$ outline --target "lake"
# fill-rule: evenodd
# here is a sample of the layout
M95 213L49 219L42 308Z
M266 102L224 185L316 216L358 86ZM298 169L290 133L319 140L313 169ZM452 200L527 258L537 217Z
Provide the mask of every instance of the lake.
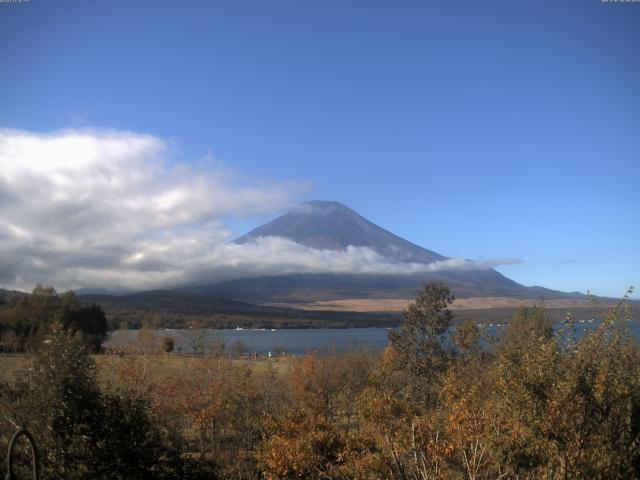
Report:
M201 347L206 351L214 344L222 339L226 349L233 349L235 344L242 343L250 353L256 352L261 355L266 355L270 352L274 355L283 351L289 354L300 355L315 351L327 351L332 350L341 351L359 349L382 351L387 344L389 328L356 328L338 329L328 328L326 329L303 329L255 330L251 329L205 330L189 330L169 329L152 331L159 337L173 337L175 344L175 351L182 353L193 353L194 345ZM105 347L117 348L136 339L140 330L124 330L113 332L105 343ZM599 324L598 320L576 322L576 333L579 338ZM492 335L498 335L506 326L502 324L489 324L481 329ZM631 331L636 338L640 340L640 324L634 321L629 323ZM561 328L558 323L555 328Z
M183 353L193 353L193 344L205 346L205 351L221 339L225 342L225 349L230 349L238 342L242 342L251 353L256 352L262 355L284 351L289 354L300 355L315 351L326 351L334 348L338 351L357 349L366 349L380 351L386 346L388 330L384 328L366 328L334 329L282 329L276 330L248 329L238 330L234 329L216 330L183 330L175 329L155 330L154 334L163 337L172 337L175 342L175 351ZM113 333L105 343L105 347L116 347L135 340L140 330L127 330Z

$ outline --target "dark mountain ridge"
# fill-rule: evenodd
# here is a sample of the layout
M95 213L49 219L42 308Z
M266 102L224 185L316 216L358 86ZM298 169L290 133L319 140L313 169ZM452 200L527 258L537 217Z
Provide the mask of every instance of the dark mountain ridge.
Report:
M3 301L7 301L13 298L18 298L27 295L25 292L23 292L16 290L8 290L0 288L0 300Z
M168 319L164 318L154 320L157 327L186 328L188 320L180 317L186 315L192 318L201 318L200 323L208 328L233 328L239 325L248 326L281 327L363 327L374 326L383 327L396 325L401 321L398 313L341 312L337 311L310 311L291 308L257 305L209 295L171 290L151 290L130 294L117 295L99 294L79 294L78 299L84 303L95 303L101 306L110 317L116 317L124 312L128 314L146 312L168 314L172 316Z
M458 298L481 297L502 297L526 299L586 298L581 294L576 292L570 293L560 292L540 287L526 287L507 279L503 280L498 272L488 270L474 272L473 279L469 278L469 272L440 272L405 275L335 274L294 274L249 278L226 281L213 285L186 287L184 291L232 298L254 303L304 303L317 301L364 298L386 299L401 298L414 298L419 292L422 285L429 281L444 281Z

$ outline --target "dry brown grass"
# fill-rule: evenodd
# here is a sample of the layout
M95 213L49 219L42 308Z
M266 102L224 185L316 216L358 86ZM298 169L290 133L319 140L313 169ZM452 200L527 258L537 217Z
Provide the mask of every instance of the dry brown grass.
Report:
M23 354L2 354L0 357L0 380L7 380L15 377L21 374L24 369L27 368L31 361L32 356Z
M308 303L284 304L278 304L278 306L293 307L306 310L319 310L365 312L399 312L406 308L414 299L385 299L355 298L353 299L342 299L319 301ZM573 299L561 299L543 300L530 298L482 297L458 298L452 305L452 310L508 308L516 308L523 305L543 305L548 308L585 308L593 306L589 300Z
M197 366L208 358L204 356L186 356L174 354L155 354L151 355L127 355L123 356L113 355L92 355L97 364L99 377L103 380L113 380L114 372L118 371L125 363L134 359L146 362L156 372L161 372L165 375L178 374L188 375ZM0 358L0 380L7 380L20 375L30 366L33 356L25 354L2 354ZM283 372L290 368L289 357L271 357L258 360L238 359L231 360L234 365L247 365L259 370L273 368Z

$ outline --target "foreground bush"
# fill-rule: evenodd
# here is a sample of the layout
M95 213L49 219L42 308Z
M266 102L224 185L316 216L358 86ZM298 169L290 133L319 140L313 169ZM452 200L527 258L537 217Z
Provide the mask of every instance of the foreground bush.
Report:
M126 391L104 393L98 386L95 363L89 356L87 344L58 324L54 323L51 328L24 379L10 387L5 386L4 393L6 418L12 425L25 427L33 433L41 453L42 479L142 479L153 478L164 479L183 478L183 472L191 467L182 461L179 449L168 440L153 417L148 401L134 397Z

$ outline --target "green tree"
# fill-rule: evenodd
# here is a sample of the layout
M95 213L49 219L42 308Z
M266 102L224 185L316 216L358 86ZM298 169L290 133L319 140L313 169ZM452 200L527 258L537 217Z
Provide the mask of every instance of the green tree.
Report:
M502 345L514 350L525 348L527 344L534 343L545 342L550 340L554 337L553 320L547 316L545 309L541 306L521 306L513 316L507 327Z
M446 368L446 352L444 346L445 334L452 323L452 314L448 307L455 299L446 285L439 282L433 282L425 285L422 291L413 303L403 312L404 322L399 330L390 332L389 339L392 346L398 353L398 358L403 368L407 369L415 379L418 390L422 390L421 395L427 402L427 408L433 400L434 382Z
M15 389L17 399L11 407L11 423L27 427L34 435L42 452L42 467L43 479L124 479L179 478L181 465L179 451L168 444L153 420L147 403L130 395L125 391L104 394L98 386L95 363L89 355L89 348L79 335L72 335L58 322L54 322L35 358L22 387Z
M31 294L15 298L6 306L2 310L0 317L0 332L3 336L4 348L9 350L35 352L40 346L43 339L47 334L51 325L55 320L59 320L64 328L68 329L71 333L80 332L79 338L83 340L93 352L99 351L107 333L107 323L105 315L100 306L94 304L82 306L73 292L69 291L61 295L52 287L37 285Z
M100 393L97 385L95 363L89 358L87 347L75 336L70 336L59 323L54 323L37 354L27 377L28 388L25 396L18 404L17 415L19 424L24 425L33 432L42 451L43 478L64 478L75 479L95 477L97 473L95 466L95 459L98 453L96 446L99 440L101 409Z
M62 322L65 328L71 333L80 332L81 338L85 341L91 352L96 353L100 351L103 343L107 336L107 321L103 309L98 305L93 303L86 306L77 305L73 308L65 309L62 314Z

